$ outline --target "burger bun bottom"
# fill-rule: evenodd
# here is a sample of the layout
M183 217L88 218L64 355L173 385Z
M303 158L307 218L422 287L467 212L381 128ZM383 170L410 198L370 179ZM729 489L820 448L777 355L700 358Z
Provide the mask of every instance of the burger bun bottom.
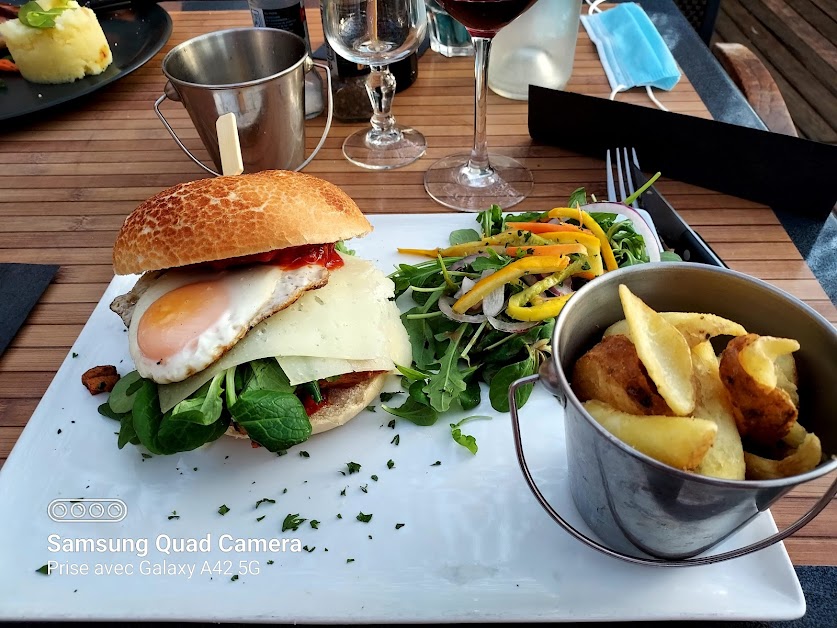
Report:
M341 426L356 416L364 409L371 404L380 393L386 380L387 373L381 373L369 379L349 387L329 389L328 394L329 403L309 417L312 425L312 435L324 432ZM226 430L226 435L244 439L249 438L246 434L238 431L232 425Z

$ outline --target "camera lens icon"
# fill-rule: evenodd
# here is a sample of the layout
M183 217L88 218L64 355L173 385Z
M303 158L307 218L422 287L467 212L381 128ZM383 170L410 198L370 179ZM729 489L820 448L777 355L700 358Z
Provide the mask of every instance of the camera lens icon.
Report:
M123 520L127 514L127 506L122 500L113 498L80 498L78 499L56 499L50 502L47 511L48 515L53 521L65 523L88 522L104 522L115 523Z

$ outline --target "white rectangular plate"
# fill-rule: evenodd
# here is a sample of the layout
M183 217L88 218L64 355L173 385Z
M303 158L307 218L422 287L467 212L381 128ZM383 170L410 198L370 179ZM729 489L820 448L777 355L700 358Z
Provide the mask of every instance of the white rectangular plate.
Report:
M281 457L227 437L196 452L144 459L137 447L116 448L117 424L95 412L103 397L91 397L79 382L82 372L95 365L115 364L122 374L131 370L123 324L107 307L113 297L130 289L133 278L114 278L68 356L33 415L0 474L0 503L3 509L0 539L0 619L174 620L349 623L710 619L791 619L804 614L804 595L782 544L756 554L713 566L679 569L646 568L629 565L589 550L560 530L538 506L524 482L515 459L509 417L495 413L487 402L469 414L491 415L494 420L469 422L463 432L475 435L480 449L475 457L451 439L449 426L458 416L443 417L434 427L418 427L400 419L392 430L388 413L365 411L346 426L315 437ZM568 492L562 406L538 388L523 411L524 443L537 482L554 505L585 532ZM389 273L397 263L417 261L397 254L396 247L433 247L445 244L450 230L476 226L471 215L373 216L374 233L349 245ZM128 507L122 522L56 523L46 515L52 499L120 498ZM148 539L147 556L129 552L51 552L49 535L67 539ZM236 538L295 539L314 551L221 551L223 534ZM777 529L767 512L716 549L722 551L761 539ZM210 539L209 551L165 554L155 546L160 537ZM50 560L90 569L88 575L41 575L35 570ZM320 521L318 530L305 523L295 532L281 532L282 520L291 513ZM144 570L164 564L194 571L194 575L146 575ZM94 574L115 564L134 571L132 575ZM363 465L359 473L342 476L349 460ZM360 512L374 515L368 524L356 520ZM275 504L254 505L261 498L276 499ZM217 512L222 503L231 509L224 517ZM166 518L176 509L179 520Z

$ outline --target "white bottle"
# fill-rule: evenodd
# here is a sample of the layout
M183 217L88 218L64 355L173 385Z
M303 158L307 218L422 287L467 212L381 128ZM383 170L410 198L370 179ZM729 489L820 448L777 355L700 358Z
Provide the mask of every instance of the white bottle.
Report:
M493 40L488 75L488 86L496 93L508 99L528 100L528 88L530 84L558 90L564 89L572 72L582 0L539 0L535 5L498 33Z

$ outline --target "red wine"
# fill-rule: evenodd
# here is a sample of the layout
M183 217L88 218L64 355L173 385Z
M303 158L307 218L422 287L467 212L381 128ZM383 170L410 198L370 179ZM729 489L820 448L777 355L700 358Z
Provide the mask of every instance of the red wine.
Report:
M437 0L444 10L454 18L463 24L472 36L492 38L499 30L517 17L532 5L536 0Z

